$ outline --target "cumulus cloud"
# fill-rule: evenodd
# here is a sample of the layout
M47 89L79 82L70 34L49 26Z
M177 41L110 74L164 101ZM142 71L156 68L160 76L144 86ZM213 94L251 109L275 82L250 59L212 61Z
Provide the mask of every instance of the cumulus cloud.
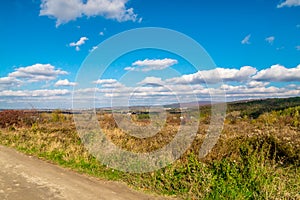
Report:
M2 89L9 88L17 86L17 87L21 85L22 83L21 81L14 77L1 77L0 80L0 90Z
M298 45L297 47L296 45L296 50L300 51L300 45Z
M259 71L255 68L250 66L245 66L239 69L232 69L220 68L209 70L200 71L194 74L182 75L182 76L164 80L158 77L147 77L142 81L138 83L139 87L134 90L134 97L146 97L152 98L151 102L156 102L163 98L167 98L171 101L175 93L188 101L188 97L196 94L200 100L209 99L211 93L218 94L223 94L222 91L226 91L226 96L229 100L238 99L258 98L281 97L297 96L300 95L300 90L289 87L276 87L270 84L273 82L284 82L300 80L299 66L292 69L288 69L284 67L281 68L280 78L275 78L277 69L274 70L274 66L266 70ZM118 90L106 95L108 97L115 97L122 98L130 92L129 88L126 93L118 92ZM223 80L227 84L217 85L207 85L204 83L215 83ZM295 77L291 77L293 73ZM237 86L236 83L240 83ZM229 84L234 82L234 84Z
M12 84L17 80L13 77L1 77L0 80L0 84L3 85L1 84L6 85L11 85Z
M265 41L272 45L274 43L275 39L275 37L274 36L270 36L270 37L265 38Z
M51 18L55 18L57 27L62 24L68 23L70 21L75 20L84 16L91 17L97 16L101 16L107 19L111 19L115 20L119 22L130 21L135 21L139 20L137 16L134 12L133 8L127 8L126 4L129 0L84 0L86 1L80 0L42 0L40 7L41 8L40 12L40 16L47 16Z
M178 61L174 59L164 58L166 59L151 59L139 60L133 63L131 67L127 67L123 70L130 71L141 71L146 72L156 70L162 70L172 66L179 63L178 62Z
M56 87L63 86L75 86L78 84L74 82L71 82L67 79L63 79L65 80L58 80L55 84Z
M68 45L71 47L75 47L76 51L80 51L80 45L81 47L84 43L85 45L85 42L89 39L86 37L81 37L77 42L73 42Z
M257 69L253 67L249 66L244 66L239 69L231 69L217 68L218 73L219 72L221 79L225 82L231 81L244 82L248 80L249 80L249 78L257 72ZM210 78L208 79L213 79L213 76L208 72L206 76L204 76Z
M282 87L282 88L272 86L268 87L256 87L250 88L244 85L235 86L231 85L223 85L220 89L224 89L228 98L236 98L243 99L251 97L249 98L267 98L272 97L274 98L281 97L296 96L300 94L300 91L294 90L290 90L286 88Z
M118 82L116 79L99 79L99 80L92 82L95 84L100 84L98 85L107 84L114 84Z
M256 68L254 68L250 66L244 66L243 68L237 69L215 68L217 69L199 71L193 74L185 75L178 77L166 80L167 82L171 82L183 84L191 84L210 83L218 83L222 81L225 82L245 82L249 80L251 76L253 76L257 72Z
M269 82L263 82L252 80L250 81L246 84L247 87L252 88L258 88L265 87L271 83Z
M250 44L250 42L251 34L247 35L241 42L241 44Z
M135 85L128 86L115 79L101 79L93 81L95 88L81 88L76 90L74 94L78 94L74 101L83 102L83 107L91 106L90 102L96 102L96 106L105 106L109 105L122 106L125 104L135 105L166 104L178 102L178 98L184 102L189 102L196 96L198 101L203 101L210 100L213 93L214 98L224 99L224 94L229 101L233 100L253 98L285 97L294 96L300 96L300 88L295 82L300 81L300 65L294 68L289 68L279 65L274 65L269 68L259 71L255 68L250 66L245 66L238 69L219 68L208 70L204 70L191 74L183 75L178 77L167 79L152 76L146 77ZM68 106L72 104L71 91L66 89L39 89L29 90L13 89L6 87L0 91L1 106L11 105L7 102L18 102L17 106L31 103L38 107L34 102L38 102L37 105L66 105ZM17 69L7 77L0 78L0 85L9 86L18 81L29 81L32 76L44 76L37 80L52 80L62 74L66 74L66 72L56 69L51 65L46 68L33 69L32 66ZM63 86L74 86L76 83L71 82L67 79L60 79L55 84L56 87ZM274 86L278 82L287 82L287 84L277 84ZM221 83L211 85L205 83Z
M69 90L63 89L65 90L16 90L18 91L10 90L0 91L0 96L3 97L47 97L60 96L67 95L71 93Z
M61 69L55 69L55 67L50 64L35 64L35 65L24 67L17 68L16 70L8 75L8 77L20 79L24 79L28 81L28 82L32 82L47 81L56 79L58 75L64 75L68 74L68 72L60 70Z
M253 79L258 81L277 82L285 82L300 81L300 65L294 68L287 68L281 65L274 65L270 67L270 68L259 71L253 78Z
M157 77L147 77L142 81L138 83L138 85L142 85L155 86L153 87L157 86L161 86L165 85L165 83L161 78Z
M285 0L285 1L281 3L278 5L277 4L277 8L287 7L291 7L300 6L300 0Z
M92 82L95 84L97 84L102 88L110 89L108 90L111 91L111 89L118 88L118 89L120 88L124 88L125 86L121 83L118 81L114 79L99 79L99 80Z
M163 85L141 84L137 87L126 87L110 89L109 88L101 89L92 89L80 91L83 98L89 97L91 98L95 98L105 104L109 104L114 101L113 105L123 105L130 101L130 105L148 105L149 101L151 104L167 104L171 102L177 102L179 97L184 102L189 102L196 95L199 101L204 100L209 100L214 93L216 99L217 98L223 99L225 94L228 100L246 99L253 98L285 97L300 95L300 90L292 89L289 87L282 87L268 86L268 83L256 81L252 81L247 83L237 85L223 84L217 87L206 87L203 85L190 85L174 83L166 83ZM160 78L154 77L145 78L146 81L141 81L144 83L148 82L152 83L160 82Z
M288 88L300 90L300 86L295 84L290 84L286 87Z

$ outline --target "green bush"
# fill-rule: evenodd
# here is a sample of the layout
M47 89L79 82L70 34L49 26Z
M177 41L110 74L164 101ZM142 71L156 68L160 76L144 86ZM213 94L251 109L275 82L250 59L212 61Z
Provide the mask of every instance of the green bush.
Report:
M137 115L138 120L146 120L150 119L150 114L144 113L140 114Z
M55 122L61 122L65 121L65 116L63 115L61 110L54 110L52 113L52 121Z

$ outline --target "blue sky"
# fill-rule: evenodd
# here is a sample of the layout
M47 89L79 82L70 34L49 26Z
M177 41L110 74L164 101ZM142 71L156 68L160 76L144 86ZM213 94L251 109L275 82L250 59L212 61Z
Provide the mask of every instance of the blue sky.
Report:
M155 0L148 1L134 0L12 0L1 3L0 10L1 39L0 52L0 108L70 108L72 104L72 95L73 87L77 85L76 76L81 65L86 58L98 44L121 32L135 28L150 27L161 27L178 31L192 38L204 47L215 63L218 73L223 80L222 84L213 90L224 90L228 101L241 99L275 97L300 96L300 0L247 0L243 1L231 0L213 0L209 1L195 0L184 1L180 0L167 1ZM209 99L209 95L204 93L208 86L203 83L209 81L213 76L215 69L197 70L183 58L172 53L149 49L122 56L110 65L111 70L97 80L91 80L97 88L97 106L105 106L109 104L111 96L117 96L123 103L122 93L129 93L135 90L134 96L148 97L152 103L166 103L176 101L175 95L170 95L164 89L174 87L183 89L176 91L187 98L183 101L189 101L189 95L185 91L192 89L200 101ZM131 78L119 80L125 73L132 73ZM108 91L112 92L111 88L114 88L115 95L108 95ZM187 84L191 89L185 88Z

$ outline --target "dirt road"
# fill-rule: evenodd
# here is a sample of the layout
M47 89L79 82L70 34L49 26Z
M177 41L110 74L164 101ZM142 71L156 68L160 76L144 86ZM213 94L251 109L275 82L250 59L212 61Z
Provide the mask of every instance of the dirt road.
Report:
M59 167L26 155L24 155L6 147L0 146L0 200L38 200L42 199L53 200L60 200L64 199L71 200L103 200L108 199L106 200L153 199L164 199L161 197L156 197L137 192L132 190L123 184L109 181L101 181L97 179L78 174L69 170Z

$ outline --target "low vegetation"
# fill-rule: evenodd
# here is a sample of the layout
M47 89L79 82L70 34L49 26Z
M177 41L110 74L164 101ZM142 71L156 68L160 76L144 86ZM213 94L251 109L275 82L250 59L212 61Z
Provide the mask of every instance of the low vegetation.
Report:
M18 149L18 150L53 162L68 168L100 178L125 182L134 188L148 192L175 197L181 199L300 199L300 98L293 98L285 100L270 100L238 103L230 104L223 131L217 144L208 156L199 161L198 152L208 128L209 118L208 106L202 108L200 119L200 123L196 138L191 146L180 159L158 171L140 174L130 174L111 169L103 165L88 153L78 135L71 115L56 111L52 113L43 113L19 111L0 111L0 144ZM168 114L167 123L159 133L151 138L141 139L128 135L118 128L118 124L114 121L112 113L98 113L99 124L109 139L118 146L131 151L140 152L152 151L160 148L173 139L180 125L180 114ZM146 124L149 117L144 115L134 117L134 123Z

